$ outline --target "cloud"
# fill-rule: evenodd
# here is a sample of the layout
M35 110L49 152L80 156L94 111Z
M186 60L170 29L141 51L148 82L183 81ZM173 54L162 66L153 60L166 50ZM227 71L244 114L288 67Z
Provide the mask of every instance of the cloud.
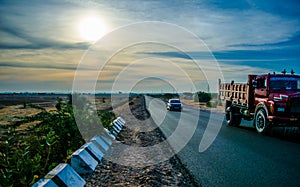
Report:
M70 49L64 49L60 50L54 49L38 49L34 50L30 49L16 49L10 50L6 49L2 49L0 55L0 66L2 67L21 68L26 69L30 68L43 69L69 70L76 70L78 63L86 50ZM81 69L88 70L93 69L86 63Z
M22 68L0 67L0 92L13 91L19 92L22 91L44 91L51 92L64 91L69 92L72 87L72 83L74 75L74 71L65 70L49 69L26 68L26 71Z
M208 52L204 52L192 51L185 53L177 52L173 51L163 52L150 52L140 53L142 54L153 55L159 57L172 58L176 58L190 60L194 59L195 60L213 60L215 57L217 60L226 61L230 61L234 62L245 61L251 62L258 61L264 61L269 62L267 61L282 60L287 60L300 59L298 52L298 49L271 49L269 50L235 50L221 51L211 52L213 53Z
M9 24L8 24L0 26L0 39L1 37L0 44L0 49L43 49L47 48L58 49L84 49L82 50L88 49L88 48L91 44L92 43L86 42L65 42L57 40L53 40L45 37L46 38L41 38L37 36L34 36L29 33L28 33ZM19 41L22 40L22 42Z
M166 51L168 52L139 52L139 54L151 55L163 57L181 58L186 59L191 59L191 57L187 54L180 52Z
M32 82L37 83L37 88L42 89L43 85L37 82L41 81L50 82L47 88L66 90L65 86L70 84L61 84L60 82L69 81L84 53L93 44L82 41L76 27L78 21L83 15L95 12L101 14L111 26L111 28L117 28L127 24L144 21L159 21L176 24L189 30L205 42L211 50L195 49L189 51L185 54L169 46L149 46L136 45L118 52L103 71L103 82L107 85L111 84L119 71L135 60L146 58L155 58L173 61L193 76L194 80L201 82L203 78L193 69L191 56L203 64L202 70L214 75L213 69L209 62L214 56L218 61L224 73L225 78L243 80L248 73L267 73L271 71L280 71L284 68L289 69L293 68L296 72L300 72L299 63L300 31L299 8L300 4L299 0L282 1L264 0L250 0L228 1L218 0L208 1L204 0L183 2L170 0L160 1L142 1L134 0L114 1L96 1L92 0L84 1L79 0L47 1L27 0L29 1L0 1L0 46L1 88L22 89L27 85L29 89L34 89ZM93 61L89 61L81 70L85 71L84 78L88 81L92 70L91 66L100 61L102 56L111 50L116 43L125 38L121 35L114 38L110 45L104 46ZM151 67L152 63L141 66L137 65L132 72L139 73L146 73ZM171 30L164 33L160 33L160 28L149 28L150 33L161 35L162 39L166 35L177 35ZM186 46L190 44L189 39L176 36L176 41L172 44L180 46ZM144 33L136 31L125 37L141 37ZM40 72L45 73L51 71L50 78L43 76ZM169 73L174 79L180 80L175 74ZM17 72L19 79L12 79ZM136 74L132 74L130 78L134 79ZM67 72L68 76L62 76ZM66 78L62 81L58 80Z
M78 21L78 16L83 10L79 7L73 5L62 1L42 2L31 0L25 2L20 1L18 2L1 2L0 11L0 49L43 49L47 48L60 49L87 49L91 44L91 43L78 40L79 32L75 29L76 21Z
M72 43L64 43L52 41L47 41L43 40L43 41L36 42L31 44L0 44L0 49L8 49L12 50L19 49L33 49L31 50L40 49L59 49L57 50L64 49L78 49L87 50L90 45L90 43L85 43L85 42L70 44Z
M294 36L295 33L299 32L300 28L299 20L299 16L290 17L276 13L278 12L266 11L250 6L242 6L241 10L238 3L243 1L235 1L231 3L227 1L217 1L218 6L208 1L200 7L193 7L188 10L183 6L180 10L186 12L185 16L174 16L175 20L171 20L176 23L180 23L187 28L196 34L205 41L212 50L228 50L232 45L245 44L259 45L271 43L275 43L285 41ZM238 46L240 47L235 49L247 49L247 46ZM297 8L289 7L294 10ZM273 2L268 5L272 6Z
M233 79L233 78L241 80L248 74L252 73L256 74L258 73L281 72L285 68L289 70L293 69L293 70L300 73L300 68L298 64L300 60L299 51L298 47L292 48L281 48L279 47L275 49L257 50L240 50L222 51L212 52L214 53L192 51L185 54L178 52L173 51L163 52L149 52L143 54L149 55L153 55L162 58L178 59L182 59L183 63L187 64L191 63L191 56L193 56L194 60L202 60L202 71L206 71L213 74L213 67L210 67L209 60L216 58L221 68L225 78L229 79Z
M258 47L262 45L283 42L293 37L295 33L300 31L299 12L296 7L299 7L299 1L292 1L292 3L267 1L249 1L243 0L231 2L218 0L212 1L188 1L184 3L171 1L124 1L116 3L115 1L100 2L94 1L65 1L43 2L33 1L3 4L1 9L1 22L0 31L9 33L16 38L21 38L30 44L24 45L16 45L2 44L2 48L46 48L50 47L57 48L88 48L88 43L83 44L77 41L74 26L76 19L88 9L106 14L112 24L118 26L139 21L154 20L167 22L177 24L186 28L193 32L205 41L212 50L227 50L231 47L242 49L255 45Z
M297 32L289 38L285 39L287 40L272 43L256 44L240 44L230 45L227 47L234 47L232 48L239 47L246 47L252 49L265 47L263 48L284 48L286 47L291 48L291 47L295 48L299 48L300 46L300 32Z
M99 6L99 10L107 9L115 15L109 14L112 20L118 23L122 21L123 24L145 21L152 21L152 20L172 23L186 28L197 35L207 43L212 50L229 50L228 48L242 44L259 45L270 43L275 43L285 41L292 37L296 32L300 31L300 23L299 18L300 14L298 8L300 5L299 1L293 0L288 3L281 1L271 1L243 0L228 2L230 1L218 0L209 1L203 0L195 1L175 2L171 0L159 1L134 1L109 1L103 2L91 1L95 7ZM238 46L244 49L248 46ZM79 3L81 1L74 1Z
M76 65L74 68L73 66L61 65L63 64L59 65L44 64L28 63L18 63L10 62L8 63L0 62L0 67L7 67L22 68L26 68L43 69L49 69L66 70L76 70Z

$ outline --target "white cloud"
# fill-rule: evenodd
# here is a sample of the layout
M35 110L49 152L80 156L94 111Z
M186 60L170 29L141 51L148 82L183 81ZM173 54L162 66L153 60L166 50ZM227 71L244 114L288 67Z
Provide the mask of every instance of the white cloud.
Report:
M79 19L86 14L95 12L104 17L112 30L128 24L144 21L160 21L175 24L185 28L192 32L205 41L209 48L215 51L230 51L247 49L258 50L265 48L264 44L276 43L289 40L300 30L300 24L299 15L295 16L297 12L293 6L285 7L285 10L292 9L293 14L283 15L277 12L275 8L267 8L266 3L262 6L257 3L242 1L237 2L219 1L217 5L205 0L201 1L174 1L170 0L162 1L139 1L135 0L113 1L98 1L94 0L84 1L79 0L42 2L29 0L25 2L14 2L4 3L0 8L0 44L2 49L8 46L7 50L1 50L1 64L13 62L10 67L6 66L6 74L0 79L6 81L10 71L12 76L15 72L12 67L17 67L19 63L23 68L28 67L34 68L35 62L41 67L60 67L56 71L64 72L64 68L70 71L80 60L88 44L78 44L81 40L76 29ZM98 54L89 59L84 68L95 65L114 50L116 52L111 59L114 63L103 72L105 84L111 83L118 72L127 65L136 60L149 57L150 52L171 52L183 50L196 52L208 50L205 45L194 45L195 37L185 37L174 29L164 30L159 27L149 27L145 29L130 30L133 32L124 32L118 35L113 34L105 39L104 45L90 51ZM272 71L272 67L253 67L242 63L230 64L230 61L247 61L247 57L238 60L229 53L228 63L221 65L225 77L242 80L250 73L265 73ZM135 44L116 49L117 46L128 41L151 38L151 35L155 35L156 41L151 42L164 42L161 46L151 47ZM204 81L197 77L192 66L184 65L190 60L174 56L159 56L159 58L175 61L190 72L198 82ZM202 69L209 75L214 75L214 67L204 61ZM145 64L139 69L134 69L134 72L146 73L151 69L151 65ZM19 77L28 76L28 74L19 70ZM89 71L83 75L84 80L89 80ZM175 39L167 44L164 39L168 37ZM180 77L169 74L175 79L181 81ZM271 1L279 8L280 3ZM71 81L70 73L65 80ZM30 82L38 76L31 76ZM282 59L290 60L283 54ZM24 49L18 49L18 45L22 45ZM274 49L281 46L271 45ZM266 65L266 59L260 59ZM58 74L52 73L53 79ZM58 76L63 78L63 72ZM160 65L163 70L167 67ZM203 59L200 54L199 60ZM27 45L31 46L26 50ZM211 79L218 78L211 76ZM142 54L137 52L147 52ZM39 76L44 79L47 77Z

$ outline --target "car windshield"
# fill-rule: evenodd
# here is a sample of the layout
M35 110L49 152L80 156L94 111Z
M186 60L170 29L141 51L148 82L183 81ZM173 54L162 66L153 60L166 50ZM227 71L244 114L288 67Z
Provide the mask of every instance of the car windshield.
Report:
M300 78L290 77L272 77L270 80L270 86L271 90L300 90Z
M170 100L170 103L180 103L180 101L178 100Z

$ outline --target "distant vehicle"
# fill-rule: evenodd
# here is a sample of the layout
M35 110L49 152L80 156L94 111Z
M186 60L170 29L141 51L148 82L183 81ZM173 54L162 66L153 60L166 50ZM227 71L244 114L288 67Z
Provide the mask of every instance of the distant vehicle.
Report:
M252 75L248 75L248 82L244 84L236 83L233 81L230 83L221 83L219 79L219 98L221 101L225 101L225 112L227 124L231 126L239 126L242 118L249 121L253 120L253 124L259 134L266 134L274 126L291 126L293 127L300 126L300 76L291 71L291 74L287 74L285 70L280 74L276 74Z
M167 110L171 110L169 111L173 110L182 111L182 104L180 100L178 99L169 99L167 103Z

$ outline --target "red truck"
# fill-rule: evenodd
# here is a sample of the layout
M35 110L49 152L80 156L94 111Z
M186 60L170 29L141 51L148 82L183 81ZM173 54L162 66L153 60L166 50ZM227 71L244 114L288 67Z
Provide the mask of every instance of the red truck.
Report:
M253 120L253 124L259 134L267 134L273 126L291 126L293 127L300 126L300 76L295 74L293 70L288 75L285 70L281 74L272 73L274 74L252 75L248 75L248 82L243 84L231 82L232 83L222 83L219 79L219 98L225 105L225 115L228 126L239 126L242 119L249 120L249 121Z

